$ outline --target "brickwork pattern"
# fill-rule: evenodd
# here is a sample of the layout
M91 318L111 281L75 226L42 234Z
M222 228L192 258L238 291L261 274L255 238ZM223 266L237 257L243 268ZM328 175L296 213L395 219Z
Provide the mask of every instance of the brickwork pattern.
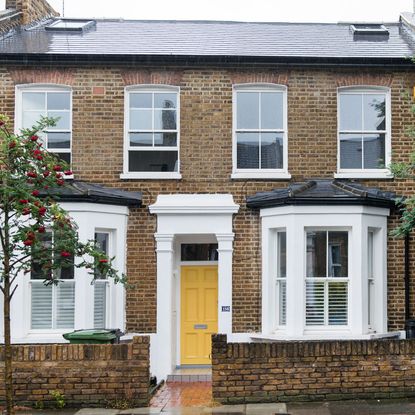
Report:
M132 343L115 345L89 345L85 344L75 345L64 344L26 345L13 345L13 372L16 404L32 406L36 405L53 406L54 402L51 392L58 391L65 395L65 401L68 407L89 406L107 406L117 402L127 402L132 406L148 406L149 398L149 338L145 336L133 337ZM4 353L1 347L0 352L0 378L4 375ZM0 382L0 404L4 401L5 391L3 382Z
M259 402L319 401L327 400L369 399L415 397L415 370L413 365L415 356L415 340L323 341L301 342L243 343L227 343L226 335L214 335L213 339L212 358L212 390L214 400L227 404Z
M270 82L288 85L288 168L293 181L312 178L332 178L337 169L337 87L347 85L386 85L391 87L392 115L392 148L395 161L407 160L412 147L411 139L406 135L406 128L415 121L403 93L411 91L415 81L415 72L361 69L357 75L355 69L309 69L269 67L213 67L208 69L190 65L186 67L166 66L158 67L141 65L140 67L84 65L54 68L38 66L0 68L0 111L14 118L14 92L16 84L32 82L69 84L73 91L73 168L76 178L143 193L143 208L130 210L127 243L127 272L131 286L127 293L127 329L136 332L154 332L156 328L156 263L154 233L156 229L156 217L149 214L148 206L154 202L159 194L184 193L231 193L241 209L234 217L233 227L235 235L233 273L233 331L238 332L261 331L261 266L260 221L258 212L246 208L245 199L247 195L287 186L289 180L232 180L232 85L236 83L257 82ZM181 123L180 142L181 180L120 180L123 164L124 106L124 87L135 84L152 83L180 86ZM393 330L404 328L404 274L403 241L390 238L388 249L389 328ZM415 182L408 180L363 180L362 183L407 195L415 193ZM411 273L412 284L411 301L415 311L415 256L412 256ZM389 220L391 230L396 224L398 219L394 216Z

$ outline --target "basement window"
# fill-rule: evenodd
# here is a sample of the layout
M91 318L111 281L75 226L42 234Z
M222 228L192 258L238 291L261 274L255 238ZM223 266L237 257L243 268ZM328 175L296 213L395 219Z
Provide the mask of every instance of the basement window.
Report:
M66 20L60 19L45 27L46 30L57 31L85 31L85 30L95 26L96 22L92 20Z

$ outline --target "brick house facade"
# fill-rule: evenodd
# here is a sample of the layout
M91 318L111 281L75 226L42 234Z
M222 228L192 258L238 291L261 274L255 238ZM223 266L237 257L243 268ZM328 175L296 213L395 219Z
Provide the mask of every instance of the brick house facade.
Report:
M57 38L57 50L43 26L51 24L49 20L30 33L13 32L0 40L0 110L22 127L23 93L68 93L71 97L70 151L75 180L142 194L142 206L131 208L91 203L81 210L75 202L65 205L82 224L94 217L96 221L84 238L103 233L118 240L110 244L119 261L118 266L127 273L131 287L124 294L120 288L108 288L109 302L105 325L118 325L130 333L152 333L152 353L159 358L152 370L163 377L181 363L182 329L179 275L183 266L197 266L192 262L186 265L180 258L181 245L218 244L219 259L200 266L218 266L217 330L239 339L266 338L314 338L297 332L278 334L278 329L266 320L281 305L274 296L264 303L264 260L265 256L263 218L268 209L247 207L247 197L262 192L269 192L314 178L330 180L337 174L339 180L354 180L360 185L402 195L412 195L415 186L412 180L396 180L384 173L339 173L338 113L339 91L353 91L362 95L376 91L391 101L386 114L393 161L406 161L413 146L405 130L413 121L406 94L415 86L415 73L406 55L411 54L409 36L413 36L411 22L407 17L389 28L391 37L377 44L379 57L363 51L349 58L327 57L301 62L294 57L246 56L235 52L234 57L177 55L170 58L132 52L124 57L108 55L101 59L85 52L62 52ZM251 93L275 93L285 97L284 107L286 123L280 133L286 157L283 168L270 174L248 175L235 171L236 148L233 144L237 86L255 86ZM129 120L126 97L135 94L176 94L178 104L174 108L178 121L172 134L179 134L179 167L172 168L174 175L129 175L127 159L135 149L125 145ZM384 218L375 233L381 230L385 244L377 243L375 263L387 264L387 270L379 270L379 287L377 302L384 316L379 329L364 328L362 322L356 324L356 332L349 328L354 301L347 293L345 307L349 320L342 331L323 330L315 333L317 337L369 338L373 335L390 335L405 328L405 272L404 241L385 236L399 221L393 207L373 206L363 214ZM61 341L61 332L93 325L95 291L84 282L80 282L84 290L80 300L74 287L74 316L67 327L57 324L33 326L33 307L23 307L27 324L15 330L17 342ZM330 218L326 227L317 222L303 225L305 230L329 232L362 232L375 225L336 225L335 220L344 211L323 211ZM49 8L40 9L41 0L13 6L23 13L22 24L53 13ZM326 299L317 305L316 292L310 306L330 327L329 283L323 282ZM16 307L33 302L32 283L28 281L16 300ZM363 287L368 245L364 246L357 260L359 264ZM363 320L368 299L360 298L357 308L364 313L352 319ZM387 55L389 43L396 41L401 49L392 56ZM410 307L415 308L415 284L411 283ZM288 305L287 321L294 321L293 305ZM53 36L79 37L82 50L82 34L63 35L57 32ZM306 268L309 261L305 252L298 255ZM97 34L105 21L96 21ZM350 233L346 244L352 253ZM198 30L213 30L200 24ZM406 33L396 40L399 29ZM334 248L327 255L335 256ZM264 333L264 324L271 327ZM410 254L415 249L410 242ZM415 269L412 260L408 268Z

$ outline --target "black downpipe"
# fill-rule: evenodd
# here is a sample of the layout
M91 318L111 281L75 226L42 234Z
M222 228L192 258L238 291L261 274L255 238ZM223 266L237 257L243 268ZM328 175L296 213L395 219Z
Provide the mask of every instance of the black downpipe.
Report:
M404 277L405 281L405 318L407 321L411 318L410 301L410 260L409 256L410 246L410 238L409 234L406 234L405 237L405 254L404 252L405 258L405 273Z

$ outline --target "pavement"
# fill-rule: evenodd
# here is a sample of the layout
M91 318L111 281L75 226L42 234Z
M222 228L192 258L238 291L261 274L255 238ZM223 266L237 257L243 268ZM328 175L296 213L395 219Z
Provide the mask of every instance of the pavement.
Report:
M38 411L34 410L18 411L18 415L120 415L229 415L272 415L276 414L283 415L381 415L415 415L415 399L400 399L398 400L373 400L345 401L337 401L314 403L298 403L286 404L282 403L264 404L231 405L210 407L206 406L202 407L162 407L140 408L119 410L115 409L86 408L78 410L58 410L54 411L46 410Z

